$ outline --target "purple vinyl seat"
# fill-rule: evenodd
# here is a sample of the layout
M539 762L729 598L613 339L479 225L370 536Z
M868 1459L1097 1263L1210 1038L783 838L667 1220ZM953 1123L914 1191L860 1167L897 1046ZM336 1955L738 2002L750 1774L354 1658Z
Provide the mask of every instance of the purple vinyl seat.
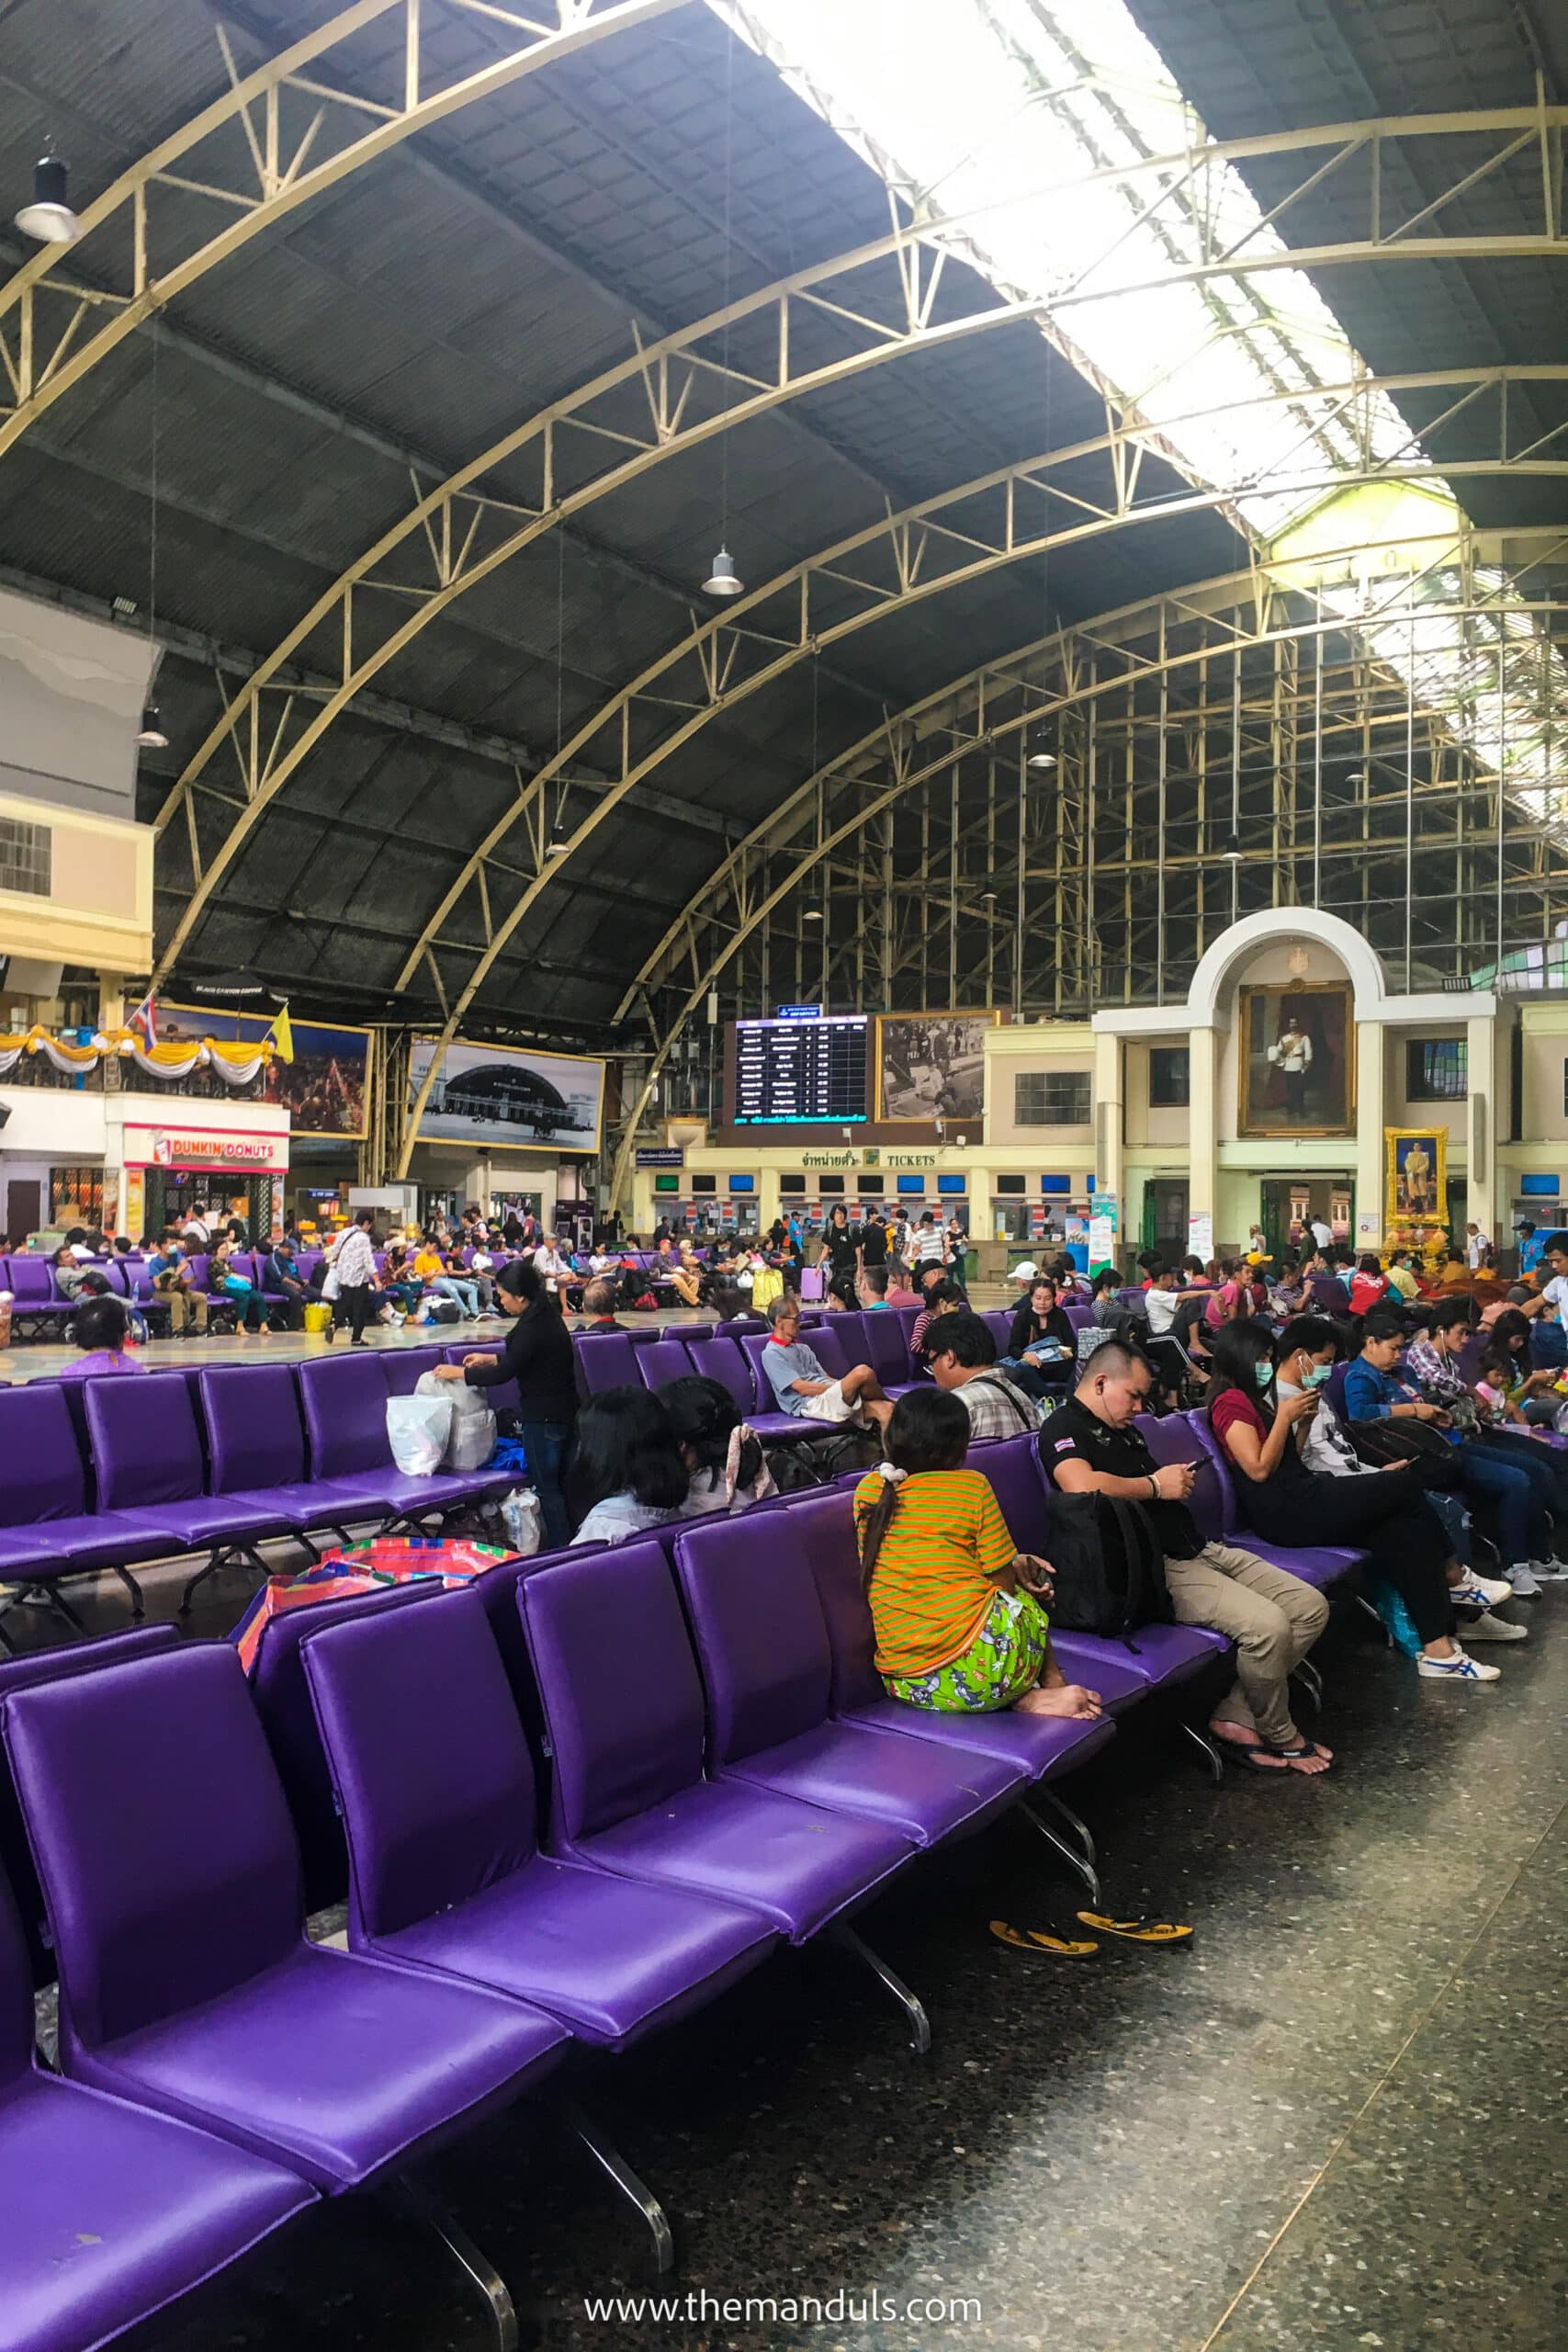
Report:
M1232 1472L1208 1424L1206 1413L1201 1411L1145 1421L1145 1433L1160 1461L1198 1461L1200 1465L1190 1505L1201 1532L1209 1539L1230 1543L1322 1589L1333 1584L1359 1565L1364 1555L1358 1549L1323 1546L1283 1546L1263 1540L1242 1521L1236 1502ZM1160 1431L1159 1448L1155 1445L1155 1431Z
M526 1741L479 1599L468 1591L446 1594L412 1625L386 1614L321 1625L304 1645L305 1670L349 1842L349 1946L515 1995L558 2016L581 2040L616 2049L703 2005L768 1955L774 1931L757 1913L671 1886L648 1885L540 1854L536 1841L537 1799Z
M18 1331L25 1323L36 1329L60 1324L74 1311L70 1302L63 1298L56 1286L48 1261L16 1253L8 1259L7 1283L13 1293L13 1318Z
M390 1453L386 1427L387 1390L378 1353L365 1351L337 1358L308 1361L296 1366L313 1476L356 1490L367 1514L379 1510L393 1522L454 1510L469 1499L505 1494L514 1482L512 1474L484 1471L415 1477L398 1472Z
M513 2099L563 2055L568 2037L555 2020L515 2002L306 1942L299 1859L281 1788L235 1654L224 1645L202 1645L15 1693L0 1708L0 1724L41 1880L61 1974L60 2043L63 2071L96 2088L136 2100L290 2167L329 2194L365 2186ZM116 1801L120 1787L135 1788L134 1805Z
M183 1541L163 1513L89 1510L85 1477L64 1384L36 1383L0 1391L0 1576L41 1585L75 1571L112 1566L129 1587L140 1614L141 1595L125 1565L177 1551ZM142 1385L139 1379L82 1382L80 1388Z
M268 1363L207 1367L200 1370L199 1390L209 1450L209 1484L215 1496L283 1514L291 1532L301 1536L312 1529L330 1528L347 1540L349 1524L366 1510L353 1487L310 1479L298 1393L290 1366Z
M637 1370L643 1385L650 1390L656 1390L673 1381L690 1376L693 1371L693 1361L686 1349L679 1340L668 1338L637 1347L635 1351Z
M230 1495L205 1495L201 1438L188 1385L180 1373L165 1373L132 1379L96 1379L87 1383L85 1406L100 1504L157 1516L186 1547L248 1550L264 1538L290 1532L288 1514L275 1503L243 1502Z
M638 1385L636 1351L629 1336L626 1332L593 1334L577 1350L578 1366L588 1395L596 1395L615 1387Z
M175 1625L163 1623L143 1626L0 1661L0 1702L12 1690L120 1662L126 1658L176 1645L181 1638ZM41 1986L52 1981L55 1966L44 1937L42 1899L17 1800L4 1757L0 1751L0 1879L8 1882L15 1897L36 1985Z
M864 1340L863 1361L870 1364L886 1392L896 1398L913 1384L906 1330L898 1317L891 1309L868 1310L862 1319Z
M1209 1668L1231 1647L1225 1637L1207 1628L1152 1623L1136 1628L1130 1644L1094 1634L1053 1630L1052 1639L1066 1672L1100 1691L1111 1713L1121 1713L1129 1702L1126 1677L1140 1677L1145 1687L1160 1688L1181 1682ZM1035 1437L1025 1435L971 1452L969 1465L982 1471L991 1484L1015 1544L1021 1551L1050 1557L1049 1494L1042 1477Z
M443 1592L438 1579L433 1578L368 1594L308 1603L276 1615L264 1627L250 1679L250 1691L280 1780L299 1849L307 1915L342 1901L347 1890L348 1871L343 1824L334 1804L331 1777L317 1725L301 1659L302 1645L315 1630L350 1612L356 1616L431 1601Z
M709 1770L719 1781L734 1781L888 1824L917 1846L927 1847L964 1827L976 1827L1015 1802L1021 1791L1021 1771L1009 1758L943 1747L919 1739L883 1740L870 1728L834 1720L829 1712L831 1652L813 1576L793 1513L778 1512L763 1527L740 1531L728 1520L682 1527L674 1544L677 1570L709 1705Z
M43 2072L33 2056L33 2002L25 1951L7 1889L0 1882L0 2338L8 2352L94 2352L226 2268L313 2200L311 2189L292 2172L182 2123Z
M754 1423L756 1400L751 1368L737 1337L716 1329L715 1335L704 1355L702 1369L705 1374L719 1380L728 1390L744 1418Z
M703 1775L703 1692L664 1551L656 1541L635 1540L521 1581L518 1597L552 1757L550 1800L551 1847L559 1855L626 1877L707 1894L761 1915L798 1944L856 1908L908 1865L915 1849L887 1826Z
M438 1344L378 1351L378 1360L381 1367L388 1396L412 1395L421 1377L445 1361L452 1360L450 1352Z

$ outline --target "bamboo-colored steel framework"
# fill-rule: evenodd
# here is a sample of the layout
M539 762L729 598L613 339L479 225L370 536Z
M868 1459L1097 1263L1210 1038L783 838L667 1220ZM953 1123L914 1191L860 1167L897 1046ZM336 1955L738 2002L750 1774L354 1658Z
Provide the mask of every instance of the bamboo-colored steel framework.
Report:
M1463 739L1497 739L1524 695L1538 715L1563 707L1562 646L1568 636L1568 533L1465 535L1416 572L1379 583L1374 609L1337 617L1289 579L1252 570L1058 632L943 688L837 756L731 852L646 963L621 1006L638 1076L627 1089L613 1189L624 1200L636 1131L649 1109L708 1111L709 1055L681 1050L709 1020L761 1012L781 998L899 1010L999 1004L1018 1017L1084 1017L1106 1004L1180 1002L1195 965L1221 929L1262 906L1317 906L1353 922L1406 988L1458 981L1515 934L1540 938L1568 915L1568 825L1507 792ZM1455 659L1443 691L1390 650L1403 628L1451 647Z
M420 633L540 537L662 465L760 415L892 361L1028 321L1095 381L1095 371L1070 342L1074 309L1124 290L1094 273L1106 255L1088 255L1078 280L1046 301L992 288L953 300L945 261L964 249L964 218L933 220L918 213L885 236L754 291L651 345L633 331L628 357L503 435L412 506L328 587L232 696L172 788L157 819L161 832L180 826L188 860L188 899L160 958L160 983L196 933L205 909L251 833L334 722ZM1201 194L1227 160L1325 155L1251 234L1226 242L1214 228L1198 259L1168 278L1235 286L1292 269L1369 261L1568 254L1561 217L1562 141L1568 107L1536 107L1334 124L1143 159L1091 175L1122 183L1148 218L1179 200L1207 220ZM1298 375L1274 399L1302 408L1303 471L1355 469L1370 451L1366 377L1335 386ZM1446 230L1443 206L1528 153L1540 159L1519 195L1540 218L1523 232L1479 239ZM1107 435L1083 453L1107 456L1113 479L1110 492L1090 492L1092 506L1126 512L1135 503L1145 448L1174 460L1168 435L1107 389ZM1408 219L1386 219L1381 189L1388 160L1408 141L1442 142L1465 141L1448 195ZM1361 236L1299 252L1269 241L1282 213L1331 175L1364 208ZM1472 370L1435 379L1460 386L1461 407L1511 371ZM502 831L525 823L542 842L540 800L525 788ZM299 688L289 665L306 659L338 680L326 693ZM202 784L219 756L237 763L243 797ZM1499 462L1519 462L1503 404ZM224 828L215 842L203 838L203 797ZM482 848L465 879L483 888L490 921ZM634 763L628 735L619 763L622 781ZM1225 494L1207 492L1201 503L1227 508ZM1472 163L1475 141L1488 142L1487 161Z

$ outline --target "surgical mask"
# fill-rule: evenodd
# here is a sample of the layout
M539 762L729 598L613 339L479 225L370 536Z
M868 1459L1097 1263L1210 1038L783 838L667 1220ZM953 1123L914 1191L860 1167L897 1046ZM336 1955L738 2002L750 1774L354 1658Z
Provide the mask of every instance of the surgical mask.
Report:
M1315 1389L1323 1385L1329 1378L1333 1366L1312 1363L1308 1365L1303 1372L1301 1385L1306 1389Z
M1267 1388L1271 1383L1274 1377L1274 1367L1267 1362L1260 1362L1255 1367L1255 1376L1259 1388Z

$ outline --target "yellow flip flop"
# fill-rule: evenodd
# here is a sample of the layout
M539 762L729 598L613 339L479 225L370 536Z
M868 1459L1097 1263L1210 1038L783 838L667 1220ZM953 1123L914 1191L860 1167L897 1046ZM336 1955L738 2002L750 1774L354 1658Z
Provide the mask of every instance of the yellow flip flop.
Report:
M1088 1961L1098 1952L1100 1947L1096 1941L1063 1939L1041 1930L1020 1930L1001 1920L992 1920L989 1924L990 1934L1009 1949L1031 1956L1057 1958L1073 1961Z
M1159 1947L1178 1946L1190 1942L1195 1931L1190 1925L1158 1921L1143 1915L1122 1920L1080 1909L1077 1915L1078 1920L1099 1933L1138 1944Z

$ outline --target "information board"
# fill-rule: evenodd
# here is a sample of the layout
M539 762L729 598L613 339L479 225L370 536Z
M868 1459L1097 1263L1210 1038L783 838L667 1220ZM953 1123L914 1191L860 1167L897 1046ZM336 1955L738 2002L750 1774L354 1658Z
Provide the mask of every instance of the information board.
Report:
M735 1023L735 1122L737 1125L852 1124L868 1119L868 1020L863 1015L798 1021L791 1019L743 1021Z

